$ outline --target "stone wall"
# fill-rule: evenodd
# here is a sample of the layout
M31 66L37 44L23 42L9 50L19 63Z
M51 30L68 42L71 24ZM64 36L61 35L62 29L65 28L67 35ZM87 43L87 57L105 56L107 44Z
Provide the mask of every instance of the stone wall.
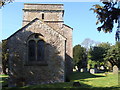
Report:
M41 22L39 21L41 20L36 19L36 20L26 27L19 31L11 37L8 39L9 53L10 53L9 60L9 71L10 77L9 84L13 85L17 84L17 82L21 80L25 81L26 84L33 84L46 83L63 82L64 82L65 58L65 38L58 33L54 30L45 24ZM44 61L42 64L42 62L32 65L30 65L26 63L27 57L27 40L30 35L35 33L39 33L43 35L46 43L45 48L45 58L46 64Z
M63 31L63 35L65 36L67 40L66 41L66 57L65 55L66 59L64 60L66 60L65 64L66 70L66 76L67 76L71 75L69 74L72 73L73 67L73 62L72 57L73 59L73 53L72 40L72 31L73 29L68 26L64 24L63 26L63 30L60 31Z
M35 4L25 3L24 5L24 9L32 9L45 10L64 10L63 5L64 4Z
M61 4L24 4L24 10L23 8L24 13L23 20L23 27L25 25L34 19L35 17L40 19L44 21L63 21L63 13L64 15L63 5ZM42 14L44 14L44 19L42 19ZM59 25L58 26L59 28Z

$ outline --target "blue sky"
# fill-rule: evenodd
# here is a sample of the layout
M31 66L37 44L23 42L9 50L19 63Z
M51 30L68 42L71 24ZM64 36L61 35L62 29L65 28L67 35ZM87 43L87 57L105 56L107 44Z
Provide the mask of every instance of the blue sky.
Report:
M89 10L92 6L92 5L97 4L102 4L99 2L68 2L64 3L62 2L60 3L64 4L65 13L64 16L64 23L70 26L74 29L73 32L73 46L79 44L80 44L87 38L89 38L95 41L102 42L108 42L114 44L115 42L115 38L114 40L115 35L116 27L114 28L112 33L108 33L106 34L102 32L99 33L96 29L97 27L95 23L96 21L96 16L93 12ZM4 6L0 11L0 19L2 19L2 22L0 22L0 40L5 39L11 35L16 31L22 27L23 12L22 10L24 6L23 7L23 2L15 2ZM1 31L2 29L2 33L1 35Z

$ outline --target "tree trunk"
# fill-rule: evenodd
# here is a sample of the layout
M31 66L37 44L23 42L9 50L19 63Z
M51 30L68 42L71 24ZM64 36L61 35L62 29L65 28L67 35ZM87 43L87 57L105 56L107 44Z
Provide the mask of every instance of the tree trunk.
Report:
M114 64L112 60L109 60L109 61L111 64L113 68Z

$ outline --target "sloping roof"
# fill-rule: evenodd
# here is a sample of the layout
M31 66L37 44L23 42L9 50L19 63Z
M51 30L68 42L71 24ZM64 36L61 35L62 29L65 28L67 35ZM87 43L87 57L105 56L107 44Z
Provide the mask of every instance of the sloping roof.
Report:
M74 29L69 26L65 24L62 24L65 26L73 30Z
M59 34L66 40L67 38L58 32L50 26L48 24L44 23L45 22L37 18L36 18L34 19L30 22L24 26L20 29L18 30L10 36L7 38L7 40L14 36L15 34L27 27L33 23L37 20L39 20L43 23L50 27L51 28L56 32Z

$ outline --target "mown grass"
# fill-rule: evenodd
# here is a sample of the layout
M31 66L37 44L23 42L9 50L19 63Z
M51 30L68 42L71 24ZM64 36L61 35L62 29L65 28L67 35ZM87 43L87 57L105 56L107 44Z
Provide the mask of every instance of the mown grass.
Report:
M111 87L118 86L118 74L114 74L110 73L106 76L104 73L96 74L92 75L94 74L86 73L80 73L74 72L76 73L71 76L73 82L74 81L79 81L79 82L89 86L92 87Z
M3 86L7 85L7 81L8 75L0 75L0 82L1 86Z
M50 88L54 89L58 88L67 89L69 90L71 88L80 89L78 88L84 89L82 88L89 90L87 89L94 90L101 90L105 89L106 90L106 89L111 90L120 90L120 88L118 84L118 74L116 74L108 73L107 76L103 73L95 74L85 73L75 72L71 74L69 78L70 78L70 82L59 83L49 84L35 85L29 86L19 87L9 88L7 87L2 89L5 90L9 90L7 89L12 90L18 90L20 89L31 90L44 88L49 89L47 88L51 89ZM73 82L77 82L76 81L80 82L81 86L79 87L75 87L73 86Z

